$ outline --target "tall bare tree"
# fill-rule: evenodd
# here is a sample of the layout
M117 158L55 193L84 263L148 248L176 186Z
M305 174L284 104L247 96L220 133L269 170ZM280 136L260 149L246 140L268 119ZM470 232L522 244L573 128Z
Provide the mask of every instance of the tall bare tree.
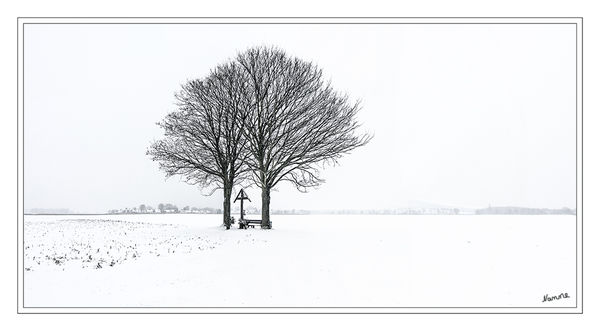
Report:
M240 89L245 87L244 82L237 81L240 77L234 63L217 66L205 79L188 81L176 95L178 109L170 114L158 125L164 129L164 138L153 143L146 152L154 161L158 161L161 169L165 171L167 177L180 175L187 184L197 185L209 190L210 194L219 189L223 189L223 222L229 230L231 210L230 203L233 186L242 180L246 155L245 148L245 136L240 128L239 123L244 121L243 114L247 113Z
M351 103L348 97L333 90L329 82L324 81L322 70L312 63L290 56L278 48L256 47L239 54L233 64L240 77L236 82L243 83L238 90L241 94L241 103L245 104L243 116L239 117L251 156L245 160L253 175L254 183L262 189L262 227L270 229L270 192L280 181L288 181L294 184L298 190L305 191L324 182L319 175L319 168L329 163L336 163L341 156L369 142L372 137L366 134L356 135L355 131L359 126L356 115L360 108L359 102Z

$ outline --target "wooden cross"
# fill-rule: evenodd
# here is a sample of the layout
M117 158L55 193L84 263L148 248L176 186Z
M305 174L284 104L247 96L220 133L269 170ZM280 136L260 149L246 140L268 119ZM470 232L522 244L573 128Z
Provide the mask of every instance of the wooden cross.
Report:
M248 200L251 202L250 198L248 196L243 189L241 189L234 201L234 203L238 200L240 200L241 205L240 214L240 220L243 220L244 218L244 213L243 202L244 200Z

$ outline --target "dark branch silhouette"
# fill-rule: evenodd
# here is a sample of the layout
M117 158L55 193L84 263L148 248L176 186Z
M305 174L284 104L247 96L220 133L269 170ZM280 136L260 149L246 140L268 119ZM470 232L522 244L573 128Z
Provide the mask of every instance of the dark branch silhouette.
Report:
M359 102L351 103L347 96L334 91L330 84L324 81L322 71L310 62L289 56L278 48L257 47L237 55L236 59L213 70L206 79L187 82L177 96L179 109L159 124L165 131L165 138L156 142L147 151L166 173L167 177L180 175L190 184L217 189L224 189L224 224L230 228L230 202L233 185L240 183L250 175L254 183L262 189L262 228L270 228L270 190L283 180L294 184L298 190L305 192L323 182L319 175L319 169L328 164L335 164L341 156L369 142L372 137L366 134L354 135L359 126L356 117L360 107Z
M244 116L239 117L251 156L245 161L251 171L254 183L262 189L262 227L270 228L270 190L281 181L288 181L294 184L298 190L305 191L324 182L319 176L319 167L329 163L336 163L341 156L369 142L372 137L368 135L354 135L359 125L355 117L360 108L359 102L351 103L347 96L334 91L330 84L324 81L322 71L313 64L294 57L290 57L283 51L277 48L257 47L237 55L234 66L242 78L234 80L240 84L238 91L242 92L241 99L244 106Z
M192 80L183 85L181 91L176 95L178 110L171 113L158 125L164 129L164 138L153 143L147 151L154 161L158 161L161 169L166 173L167 177L178 175L187 183L209 189L211 194L218 189L223 189L224 196L223 209L223 222L229 230L231 212L230 203L233 186L242 181L247 153L245 149L245 136L238 125L245 120L242 115L247 113L240 88L245 88L244 82L236 81L241 77L236 74L235 65L227 64L216 67L204 80Z

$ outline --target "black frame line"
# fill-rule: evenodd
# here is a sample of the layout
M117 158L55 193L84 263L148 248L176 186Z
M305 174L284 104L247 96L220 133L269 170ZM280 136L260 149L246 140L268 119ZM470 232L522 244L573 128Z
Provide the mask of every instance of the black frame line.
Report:
M19 19L17 19L17 63L17 127L17 190L17 209L16 207L17 214L17 241L16 239L17 247L17 313L19 313L19 272L20 268L19 249L19 218L20 214L19 203L19 186L20 182L19 178L20 162L19 154L20 150L19 145L19 131L20 127L19 116L19 100L20 102L19 93L19 85L20 71L19 66L20 56L20 49L19 44L20 40L19 31L20 26ZM24 215L23 218L24 221Z
M578 193L581 192L581 201L583 201L583 17L17 17L17 63L21 62L23 74L19 85L19 65L17 65L17 104L21 101L23 120L23 128L20 132L19 109L17 105L17 173L22 170L23 186L21 193L22 209L19 211L19 194L17 194L17 223L23 214L23 224L17 224L17 285L19 280L19 269L21 273L23 306L19 306L19 287L17 286L17 314L292 314L446 314L534 314L583 314L583 274L581 284L581 310L577 312L393 312L233 312L107 312L23 312L19 309L208 309L365 309L545 309L574 309L579 308L579 253L578 223L577 218L581 217L582 244L581 255L582 260L581 267L583 272L583 203L579 209ZM19 225L23 225L23 236L20 249L24 253L24 215L37 215L24 213L24 191L25 175L24 171L25 125L25 25L56 25L77 24L96 25L100 24L125 25L137 24L142 25L272 25L417 25L557 25L571 24L575 26L575 56L576 64L575 69L576 85L575 102L576 124L576 158L575 162L576 174L576 234L575 255L576 269L575 306L559 307L442 307L285 307L26 307L25 298L24 264L24 255L20 266L19 253ZM134 20L157 19L299 19L452 19L577 19L578 22L423 22L93 22L100 19ZM578 184L579 166L579 135L578 120L579 91L581 87L581 118L582 122L581 131L582 136L581 143L582 152L581 173L582 184ZM22 22L23 19L76 19L93 20L90 22ZM19 133L21 133L23 148L23 160L19 169ZM582 83L579 85L579 56L581 56ZM582 50L579 55L579 27L581 27ZM108 214L73 214L73 216L82 215L110 215ZM20 26L24 27L20 38L19 32ZM17 192L19 188L19 176L17 176ZM21 91L22 100L19 99L19 91ZM58 215L56 214L36 214L40 215ZM19 43L23 41L20 49Z
M584 127L583 123L583 111L584 105L583 101L584 87L583 88L584 80L584 74L583 70L584 66L584 39L583 18L580 19L581 29L581 40L582 38L581 47L582 48L581 55L581 120L582 124L581 129L581 147L582 151L581 156L581 218L581 234L582 232L581 245L582 248L581 253L581 261L582 259L581 267L582 271L581 278L581 303L582 301L581 313L583 313L583 287L584 279L583 281L584 256L583 249L584 245L583 204L583 142L583 131ZM576 205L576 216L579 208L578 209ZM576 193L576 203L577 205L577 192ZM577 148L575 153L578 153ZM578 142L577 140L576 145L577 147ZM576 125L576 131L577 129L577 124ZM578 161L576 159L576 164Z
M538 23L526 22L515 23L503 22L454 22L443 23L437 22L425 23L413 22L415 23L403 22L358 22L354 23L346 22L269 22L233 22L229 23L223 22L215 22L211 23L207 22L126 22L116 22L112 23L108 22L92 22L88 23L82 22L54 22L43 23L37 22L32 22L30 23L24 23L24 25L577 25L577 23L558 22L556 23L542 22Z
M378 16L374 17L366 16L284 16L275 17L271 16L209 16L169 17L163 17L159 16L155 17L132 17L122 16L108 17L92 16L70 17L67 16L63 17L23 16L17 19L140 19L138 20L145 19L583 19L583 17L564 16L536 17L531 16L519 17L470 17L466 16L462 17L413 17L391 16Z

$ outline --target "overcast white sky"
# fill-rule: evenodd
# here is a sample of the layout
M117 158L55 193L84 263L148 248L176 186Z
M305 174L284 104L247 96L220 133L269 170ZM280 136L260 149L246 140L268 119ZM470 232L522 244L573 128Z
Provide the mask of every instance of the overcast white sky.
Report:
M272 195L272 209L360 209L405 207L419 201L466 207L484 207L489 204L555 208L575 206L576 171L575 128L575 25L89 25L26 25L24 32L25 208L66 208L81 212L104 212L109 209L170 202L179 205L222 207L221 191L205 198L198 189L173 178L166 181L156 165L145 154L146 148L163 133L155 124L174 108L174 94L187 79L204 77L211 68L253 45L275 45L298 57L318 63L336 88L363 102L360 118L364 130L375 135L370 144L341 159L340 165L322 171L327 183L305 195L284 183ZM261 200L259 192L250 190L254 202Z

